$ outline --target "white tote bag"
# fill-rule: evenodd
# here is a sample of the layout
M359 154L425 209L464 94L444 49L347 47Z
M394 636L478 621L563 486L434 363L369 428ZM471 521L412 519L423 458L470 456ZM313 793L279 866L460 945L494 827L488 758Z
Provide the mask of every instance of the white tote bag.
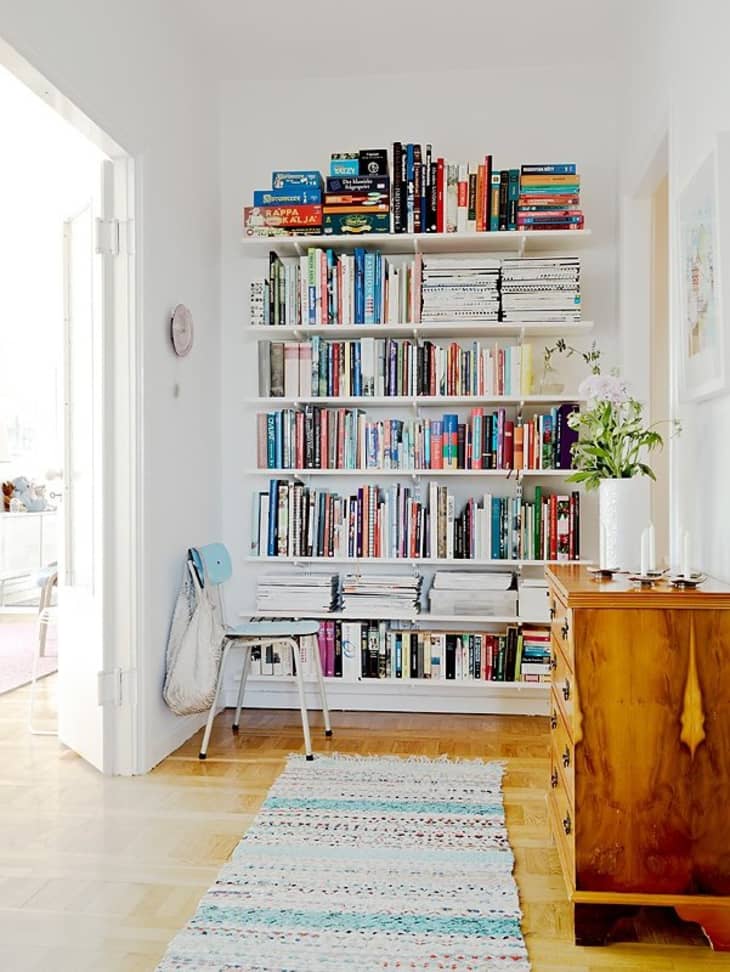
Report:
M164 701L173 712L179 715L187 715L209 710L214 699L225 632L221 623L217 606L212 603L207 588L201 588L195 570L190 570L186 564L183 580L176 602L168 640L166 659L166 676L163 691Z

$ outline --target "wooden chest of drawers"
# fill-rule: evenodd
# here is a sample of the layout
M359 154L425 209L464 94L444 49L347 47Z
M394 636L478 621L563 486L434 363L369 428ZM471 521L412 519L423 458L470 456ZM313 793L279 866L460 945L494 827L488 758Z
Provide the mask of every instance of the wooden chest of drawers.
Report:
M568 565L549 568L553 670L550 709L551 745L549 816L575 918L575 935L577 944L602 944L616 919L643 905L673 906L682 918L700 923L715 948L730 949L730 588L709 582L696 591L678 591L664 585L640 591L623 578L608 582L595 581L585 568Z

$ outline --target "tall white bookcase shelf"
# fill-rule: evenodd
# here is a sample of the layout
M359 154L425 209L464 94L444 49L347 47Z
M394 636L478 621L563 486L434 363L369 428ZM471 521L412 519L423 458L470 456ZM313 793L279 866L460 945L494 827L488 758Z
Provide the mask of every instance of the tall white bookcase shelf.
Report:
M331 708L387 711L453 713L548 714L548 683L471 680L367 678L354 682L332 677L326 679ZM242 253L257 269L250 276L263 277L267 269L264 260L272 250L282 258L300 257L311 247L333 248L336 252L361 247L378 250L385 255L432 254L491 254L508 257L573 253L590 244L590 230L558 231L374 235L366 237L336 236L244 237ZM467 323L350 325L245 326L245 342L276 340L305 341L316 335L338 339L376 337L470 340L483 337L510 338L517 344L562 336L569 340L591 333L592 320L567 325L548 322L503 323L488 321ZM519 490L525 480L565 481L569 471L559 469L489 470L459 469L282 469L249 467L244 470L247 503L260 488L262 479L293 479L326 483L342 479L350 490L354 480L366 483L409 481L418 489L421 480L465 481L472 490L477 481ZM581 401L576 394L512 396L263 397L247 396L241 400L248 420L253 426L258 411L307 405L359 407L367 411L388 409L399 415L418 414L421 409L502 406L521 410ZM257 574L274 570L277 564L287 568L363 570L371 573L379 569L427 572L435 568L463 570L495 568L538 578L549 561L537 559L291 557L247 555L244 563ZM548 622L518 616L447 615L422 612L382 613L369 619L394 621L404 626L447 631L466 627L485 631L508 624L544 624ZM294 677L264 675L251 677L246 705L297 708L298 702ZM283 604L275 611L241 610L241 616L343 620L369 620L367 613L294 611ZM308 703L317 708L314 685ZM585 533L585 510L581 511L581 533ZM425 582L421 598L425 604L428 586ZM233 693L228 691L226 701L233 705Z

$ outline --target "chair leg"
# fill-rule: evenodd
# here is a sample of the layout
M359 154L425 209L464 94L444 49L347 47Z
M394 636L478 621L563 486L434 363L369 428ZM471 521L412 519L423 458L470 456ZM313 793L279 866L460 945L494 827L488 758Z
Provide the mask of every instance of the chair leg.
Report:
M38 671L38 663L41 656L41 645L45 639L41 640L41 634L45 635L45 631L47 626L48 621L47 612L44 611L44 616L39 622L39 639L34 652L33 658L30 688L28 723L29 732L34 735L43 736L57 736L57 730L43 730L35 728L34 723L34 710Z
M322 668L321 656L317 644L314 649L316 670L322 709L325 731L325 736L331 737L333 733L332 731L329 711L326 694L326 690Z
M214 698L208 717L199 755L199 759L203 760L207 758L207 751L213 724L217 711L220 692L222 687L225 670L225 666L231 642L227 641L223 648Z
M238 733L239 729L241 712L246 684L250 668L251 654L252 648L244 646L244 657L235 713L232 729L233 733Z
M310 732L306 705L303 673L299 646L293 638L287 639L291 647L296 670L296 678L300 704L302 724L305 746L306 759L312 761L314 758L312 751Z
M39 607L39 648L38 653L40 658L45 657L47 626L47 620L46 609L50 603L49 588L48 580L41 588Z

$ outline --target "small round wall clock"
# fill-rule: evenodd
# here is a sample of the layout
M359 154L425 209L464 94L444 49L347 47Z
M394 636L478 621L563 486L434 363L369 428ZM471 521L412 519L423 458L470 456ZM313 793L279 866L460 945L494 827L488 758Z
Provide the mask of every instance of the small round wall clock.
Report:
M178 304L174 309L171 319L171 338L173 347L176 354L181 357L186 356L191 351L193 344L193 320L191 312L184 304Z

